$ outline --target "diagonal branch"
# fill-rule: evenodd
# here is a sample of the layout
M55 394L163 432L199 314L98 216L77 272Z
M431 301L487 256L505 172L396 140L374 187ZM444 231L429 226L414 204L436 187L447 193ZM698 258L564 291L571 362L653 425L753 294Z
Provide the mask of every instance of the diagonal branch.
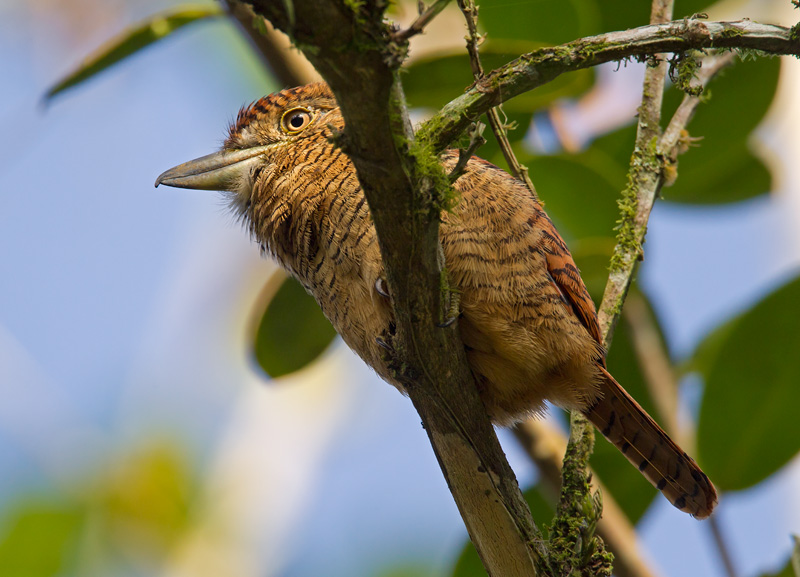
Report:
M549 82L563 73L598 65L607 62L642 57L659 53L672 53L713 48L746 48L774 54L800 55L800 35L793 35L792 29L745 20L733 22L719 22L687 19L579 39L559 46L540 49L524 55L491 72L460 96L449 103L419 128L417 137L431 143L436 150L443 150L473 121L492 107Z
M593 492L596 499L592 499L591 473L588 462L594 446L594 428L579 411L571 410L570 434L562 471L562 490L553 531L564 525L569 526L571 518L579 515L581 510L593 512L590 518L599 518L602 505L597 502L598 491ZM643 155L639 148L646 146L660 135L659 125L664 86L667 74L667 61L656 59L654 64L648 67L645 76L642 101L640 108L637 136L630 173L631 182L641 170L638 158ZM622 218L620 235L614 256L628 249L623 232L633 227L642 226L641 233L643 237L649 215L649 208L641 221L639 210L625 210L626 194L635 198L627 201L637 207L636 201L649 190L649 181L644 179L631 184L623 194L620 204ZM616 321L633 274L632 267L615 310L616 316L609 317L603 314L606 310L601 306L598 320L605 348L610 345L613 326ZM657 25L672 18L673 0L652 0L651 25ZM576 537L565 530L563 540L569 548L577 547L571 543ZM586 533L601 551L604 545L602 539L595 539L593 533ZM614 270L613 260L607 287L614 285L614 274L620 271ZM655 187L656 191L660 188L661 171L654 177L660 180ZM563 490L570 484L574 487L572 491ZM586 505L591 502L595 503L594 508Z
M657 117L651 114L645 98L640 109L640 127L629 173L629 182L620 202L623 215L618 235L618 241L610 266L609 278L599 311L599 324L607 342L611 337L622 310L622 305L633 278L636 266L643 256L642 247L651 210L663 184L663 174L668 160L674 157L683 132L701 101L701 96L686 94L662 136L658 127L660 119L660 103ZM722 68L734 61L731 53L707 57L697 76L697 81L703 88ZM645 90L645 94L663 93L663 79L659 87L651 85Z
M642 259L642 245L652 207L663 183L662 174L663 167L655 152L655 144L661 135L661 112L664 90L668 72L667 60L656 57L655 61L648 65L645 74L641 103L639 108L637 133L628 176L629 182L619 201L621 217L616 247L610 265L609 277L599 311L599 323L606 347L610 344L616 324L621 314L622 306L633 278L635 265ZM656 25L671 17L673 5L672 0L653 0L651 23Z

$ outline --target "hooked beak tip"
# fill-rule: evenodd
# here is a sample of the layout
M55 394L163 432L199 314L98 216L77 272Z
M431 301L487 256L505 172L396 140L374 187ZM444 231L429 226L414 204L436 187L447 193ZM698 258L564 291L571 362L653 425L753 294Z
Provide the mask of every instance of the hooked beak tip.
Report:
M232 191L236 189L236 183L240 181L243 176L249 175L251 169L254 165L263 162L262 157L272 145L265 145L239 150L224 150L181 164L166 171L159 175L155 182L155 188L162 184L173 187L205 190Z

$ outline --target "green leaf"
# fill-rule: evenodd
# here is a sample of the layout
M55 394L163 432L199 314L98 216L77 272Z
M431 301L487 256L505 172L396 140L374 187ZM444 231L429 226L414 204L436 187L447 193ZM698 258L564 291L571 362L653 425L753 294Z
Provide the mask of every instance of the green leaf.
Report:
M764 573L760 577L800 577L800 572L797 572L793 566L793 560L791 556L790 557L782 568L776 572ZM795 554L797 554L797 550L795 550Z
M627 0L603 0L601 18L597 22L598 28L592 33L599 33L614 30L624 30L649 24L651 8L651 4L647 2L631 2ZM706 0L676 0L673 12L675 20L680 19L701 12L713 3Z
M186 532L191 525L197 505L191 471L184 449L169 442L152 441L123 455L117 455L116 459L106 467L107 477L87 490L86 500L93 504L94 519L101 520L103 537L107 539L110 547L143 558L149 556L157 558L166 554Z
M551 220L571 247L577 239L604 239L613 238L619 215L617 200L626 180L627 163L623 164L599 148L590 148L578 154L564 153L552 156L535 156L518 145L515 152L520 162L529 167L529 174ZM491 158L492 162L505 166L504 161L498 150Z
M678 178L674 186L664 189L662 194L667 201L691 203L710 203L733 202L770 192L772 185L771 174L762 161L751 152L749 141L751 134L764 117L774 98L780 70L780 59L762 58L756 61L737 62L733 68L726 70L710 83L710 102L700 105L694 118L688 127L691 136L703 138L686 153L679 157ZM665 96L665 123L684 95L677 89L673 88Z
M336 332L313 299L296 280L284 277L281 273L280 277L274 277L265 290L269 295L275 294L269 299L263 314L259 313L260 319L255 336L254 353L258 365L270 376L274 378L294 372L303 368L319 357L335 338ZM281 283L276 292L274 286Z
M506 0L480 0L479 5L479 25L486 31L489 41L497 39L526 39L549 45L561 44L590 34L599 15L596 3L592 0L529 0L511 3Z
M27 501L14 506L0 526L0 575L27 577L47 577L68 574L74 547L78 540L85 517L85 512L81 508L71 504L48 501Z
M526 158L520 154L520 161L528 165L531 177L550 217L558 227L560 233L567 239L598 237L606 238L615 236L614 228L619 217L617 200L626 180L625 169L598 150L590 149L577 155L566 155Z
M447 53L416 61L407 68L403 80L404 89L410 106L437 109L462 93L473 81L469 58L465 49L452 53ZM503 108L507 113L522 112L531 114L558 99L574 96L588 89L592 82L593 74L592 70L582 70L574 73L564 74L534 91L527 92L504 103ZM488 42L481 47L481 60L486 71L503 65L524 53L540 48L543 44L522 40L510 41L505 40ZM520 139L525 133L520 131Z
M537 484L536 485L524 491L523 495L532 513L536 525L542 532L544 537L548 539L546 524L550 522L555 513L554 503L544 496ZM486 577L487 573L474 546L468 539L457 560L452 573L452 577Z
M701 407L697 435L702 466L718 487L724 490L740 490L759 483L783 467L800 449L800 437L797 433L797 411L800 406L800 364L796 361L800 348L800 306L800 276L773 292L740 316L709 336L698 348L698 355L703 357L696 364L705 378L706 388Z
M179 6L155 15L126 30L99 48L90 55L74 70L48 90L45 96L46 102L52 99L55 95L88 79L144 48L162 39L186 25L206 19L225 15L224 11L218 3L212 4L190 4Z

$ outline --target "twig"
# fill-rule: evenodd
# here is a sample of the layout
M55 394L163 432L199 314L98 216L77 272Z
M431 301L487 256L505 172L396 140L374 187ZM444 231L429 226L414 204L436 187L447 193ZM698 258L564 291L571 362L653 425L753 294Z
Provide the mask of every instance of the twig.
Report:
M594 428L580 412L573 410L571 414L570 435L562 474L563 486L572 485L571 494L563 491L559 504L559 511L568 511L570 501L587 500L590 494L588 459L593 447L594 437ZM667 69L665 61L657 61L655 65L648 67L645 76L642 104L639 111L639 125L630 174L632 179L639 171L639 164L636 160L644 146L658 136L661 104ZM619 287L611 293L619 292L619 301L614 301L618 308L610 315L606 314L609 308L601 306L599 320L604 347L610 345L613 329L633 273L633 264L640 254L638 249L631 254L629 245L619 241L615 250L615 257L626 265L631 260L630 270L625 266L616 266L613 259L606 294L610 292L608 287ZM643 214L638 211L638 199L646 189L653 188L653 199L660 186L660 169L653 177L658 186L650 187L648 182L637 181L638 187L630 186L621 200L622 216L620 238L625 241L632 231L640 231L643 236L649 214L649 209ZM657 24L669 18L672 10L672 0L653 0L651 15L651 24ZM625 210L625 201L633 204L633 209ZM583 483L569 482L577 478L583 479ZM570 459L568 455L574 455L578 458ZM558 523L560 514L554 522Z
M614 573L620 577L657 577L657 575L642 557L636 532L630 521L610 492L608 492L592 470L590 470L592 491L601 491L603 498L603 514L597 525L597 532L614 555ZM561 432L543 421L531 419L515 426L514 432L519 442L530 458L537 466L544 489L556 500L561 483L562 460L567 446L567 440Z
M281 84L288 87L297 86L317 81L321 79L312 66L299 50L293 49L290 40L282 33L274 28L269 21L254 12L251 6L237 0L222 0L230 15L249 41L256 53Z
M536 195L535 188L529 176L527 167L519 163L508 140L506 124L500 119L499 105L486 111L488 120L503 155L513 175L523 182L535 197ZM477 31L478 13L474 0L458 0L459 7L464 15L469 33L466 37L467 47L474 79L477 83L485 76L479 53L479 45L482 39Z
M453 183L463 174L468 162L471 157L479 147L485 144L486 140L483 136L485 125L477 121L468 131L469 141L468 146L459 150L459 157L457 163L448 176L451 183Z
M621 214L617 244L611 261L609 277L599 310L599 325L607 347L613 337L614 328L621 314L622 306L633 278L636 265L642 258L642 246L651 210L662 184L662 165L656 154L656 145L660 136L661 105L668 68L667 62L662 58L646 69L635 144L628 176L628 185L619 201ZM651 24L657 25L671 14L673 3L669 0L654 0L651 15Z
M630 331L633 347L643 373L646 386L656 408L658 419L668 434L681 446L690 451L687 432L679 423L678 384L668 355L662 342L652 315L640 294L634 291L627 296L624 309L624 318Z
M800 55L800 35L794 37L791 29L785 27L758 23L748 20L725 22L686 19L662 24L657 24L580 39L559 46L543 48L524 55L491 72L460 96L449 103L420 127L417 137L428 142L438 151L445 149L468 125L492 107L549 82L565 72L591 67L606 62L645 57L657 53L678 53L693 49L724 48L749 48L773 54Z
M431 20L441 12L451 0L436 0L433 4L426 9L422 10L424 6L420 1L420 12L418 16L407 29L397 31L392 34L396 42L404 42L416 35L421 33Z
M594 428L580 412L571 411L570 436L567 448L567 456L572 454L578 457L574 459L565 458L562 474L563 484L565 488L571 478L583 478L583 484L572 482L573 487L571 495L562 491L559 507L559 511L568 510L570 500L574 501L581 499L585 502L590 494L588 459L593 447L594 437ZM654 66L648 67L645 77L642 103L639 113L639 125L634 153L634 159L642 153L636 152L658 135L662 95L667 70L665 62L657 62ZM604 345L609 347L614 326L633 272L633 266L628 270L624 267L615 268L613 259L606 294L609 294L608 286L621 287L616 315L603 315L609 308L600 307L599 321ZM623 232L630 234L629 228L637 230L637 225L642 227L641 233L643 237L649 210L642 215L635 211L622 211L622 229L619 236L624 240ZM656 24L669 18L672 7L671 0L654 0L651 13L651 23ZM615 256L621 254L627 258L630 247L619 242L615 250ZM633 196L634 204L642 190L646 190L646 183L640 188L629 187L628 194ZM632 263L640 256L637 250L631 257ZM632 161L631 175L639 164ZM660 170L653 178L660 179Z
M708 518L708 524L727 576L730 577L739 577L734 564L731 553L728 548L722 533L718 518L715 514Z

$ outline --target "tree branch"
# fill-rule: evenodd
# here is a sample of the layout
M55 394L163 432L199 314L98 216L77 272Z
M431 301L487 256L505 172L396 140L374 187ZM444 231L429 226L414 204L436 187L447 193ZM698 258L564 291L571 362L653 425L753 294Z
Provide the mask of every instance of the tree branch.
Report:
M289 87L311 83L320 80L319 76L311 65L300 52L292 47L290 41L285 35L273 28L269 21L254 12L251 6L238 0L221 0L231 16L250 43L262 62L282 85Z
M626 515L611 493L607 491L594 472L591 470L590 480L592 491L599 491L603 496L603 512L597 526L597 533L607 545L614 555L614 574L620 577L657 577L657 573L650 567L640 553L640 546L635 529ZM556 502L561 484L562 461L567 447L567 439L560 431L540 420L531 419L517 425L514 429L515 436L532 461L536 464L543 487Z
M546 551L479 398L456 327L438 328L447 308L446 279L442 274L438 230L440 212L446 205L450 185L435 155L415 142L397 75L408 46L398 43L383 20L383 4L324 0L296 0L289 2L255 0L252 6L293 39L335 92L345 120L345 130L336 140L354 163L375 224L397 321L397 378L402 381L422 419L446 479L472 539L490 575L529 576L547 562Z
M628 176L628 187L623 191L619 202L621 217L615 250L611 260L609 277L599 311L599 326L605 345L609 346L617 322L621 314L623 304L634 275L634 268L643 256L642 245L652 207L663 183L663 166L656 154L656 143L661 134L661 109L668 68L667 60L657 59L646 68L641 104L639 108L637 133ZM651 23L656 25L672 16L672 0L653 0Z
M653 112L648 98L643 98L639 116L639 128L628 177L628 186L623 193L620 203L622 218L615 250L610 266L609 278L598 313L601 330L608 344L621 313L623 304L634 275L636 266L643 256L643 244L650 213L664 181L664 171L668 160L674 159L681 136L701 100L701 96L687 94L670 122L667 130L661 136L659 127L660 115L660 100L657 117ZM706 58L697 76L697 81L702 88L725 66L730 64L734 58L729 53ZM649 68L646 77L644 94L660 98L666 73L666 62L662 62L662 79L658 84L650 78L657 69Z
M800 35L793 35L792 29L749 21L721 22L687 19L579 39L563 45L540 49L522 56L488 74L459 97L453 100L420 127L417 137L431 143L436 151L443 150L473 121L492 107L553 80L563 73L598 65L607 62L646 56L659 53L678 53L693 49L724 48L743 48L759 50L772 54L800 55Z
M418 7L420 8L419 15L407 29L398 31L393 34L395 42L403 42L422 32L429 22L443 10L451 0L435 0L433 4L423 11L424 6L421 0Z
M621 229L614 256L621 254L627 256L629 248L625 234L632 228L643 237L649 215L649 207L645 212L638 210L644 203L638 202L652 190L654 198L661 185L661 172L660 167L656 174L642 170L638 158L644 154L640 150L661 134L659 125L664 86L667 73L667 63L657 60L646 71L635 147L629 176L631 183L620 200L621 218ZM602 493L594 492L595 507L590 507L586 504L592 499L591 475L589 460L594 444L594 428L579 411L573 410L571 414L570 433L562 474L562 491L553 530L561 526L568 527L578 521L581 510L585 511L590 520L601 515L602 503L596 497ZM634 271L615 267L613 258L606 292L608 296L610 288L624 287L616 308L611 315L603 314L607 309L601 306L598 320L605 348L610 345L614 325L618 317ZM651 25L658 25L671 17L673 4L671 0L652 0ZM598 556L602 560L603 540L594 538L593 533L574 535L574 531L563 531L565 546L574 549L582 540L572 544L579 536L593 540L588 544L601 550ZM627 280L615 278L624 273L628 274ZM640 173L643 178L633 181ZM634 205L628 210L626 203ZM656 181L652 187L650 180ZM554 537L554 547L558 543Z

